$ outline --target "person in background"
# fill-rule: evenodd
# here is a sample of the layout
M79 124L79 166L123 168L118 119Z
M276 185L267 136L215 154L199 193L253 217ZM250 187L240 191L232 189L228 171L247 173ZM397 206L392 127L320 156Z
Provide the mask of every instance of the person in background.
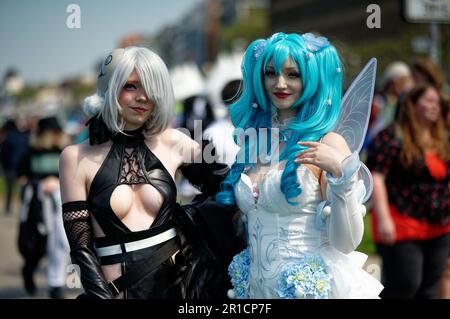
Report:
M181 102L183 106L183 115L180 122L177 126L178 127L189 129L190 137L195 140L201 140L201 135L203 130L207 128L210 124L214 122L214 113L211 104L206 96L200 95L192 96L185 99Z
M16 184L19 162L27 148L29 135L27 132L21 132L16 125L15 120L11 119L6 122L2 128L3 133L3 137L0 144L0 157L3 174L5 178L6 197L4 210L6 215L12 214L12 201L14 185Z
M379 133L369 148L367 164L372 172L374 183L374 191L373 196L374 210L372 214L373 236L377 246L377 252L382 257L383 271L382 275L384 287L381 298L437 298L440 278L445 268L449 252L450 238L450 194L449 190L450 174L449 149L448 136L441 113L442 104L437 89L430 85L419 85L408 93L401 105L398 121Z
M447 260L447 265L445 270L441 279L439 293L439 298L444 299L450 299L450 246L449 249L449 257ZM450 94L446 93L442 93L442 113L445 124L447 131L449 143L450 143Z
M450 119L448 112L449 97L446 91L447 87L445 85L444 77L439 67L429 58L425 57L421 57L413 60L410 65L411 67L412 75L416 84L428 84L433 86L442 94L442 106L443 104L442 112L445 123L448 130L450 129ZM450 257L448 258L446 269L441 280L439 297L445 299L450 299Z
M226 116L213 122L203 133L203 138L213 143L213 144L217 153L218 162L227 164L230 168L234 162L239 149L233 139L233 133L234 129L227 110ZM239 97L241 84L241 79L234 79L225 84L225 85L221 92L222 101L226 105L230 105Z
M20 212L19 248L25 260L25 264L22 272L26 290L33 295L37 289L33 277L34 273L37 268L42 257L47 254L48 258L47 277L50 297L59 299L64 298L64 289L66 281L66 268L69 263L69 247L62 222L61 199L59 184L59 157L62 150L69 142L69 138L63 131L56 117L48 117L39 120L37 132L31 136L29 150L25 153L20 166L20 176L25 177L27 181L22 191L22 201Z
M401 101L405 93L412 89L414 85L414 80L409 66L405 63L400 61L396 61L389 64L386 68L382 76L380 83L380 92L374 96L371 118L370 119L368 132L365 143L365 147L367 147L379 132L391 124L395 120L399 102Z
M178 113L175 119L173 127L178 128L195 141L200 142L202 138L203 131L215 120L214 111L209 98L205 93L205 87L204 78L198 67L195 64L190 63L173 68L170 72L172 82L174 89L174 94L176 102L176 109L178 109ZM177 190L177 197L182 202L190 202L195 196L200 194L200 191L195 187L181 174L177 174L176 178Z
M444 78L442 73L438 66L429 58L423 57L415 58L410 64L411 73L414 80L415 85L429 84L433 86L440 92L444 89Z
M444 121L446 129L449 135L450 135L450 94L448 93L444 93L441 95L442 101L442 114Z

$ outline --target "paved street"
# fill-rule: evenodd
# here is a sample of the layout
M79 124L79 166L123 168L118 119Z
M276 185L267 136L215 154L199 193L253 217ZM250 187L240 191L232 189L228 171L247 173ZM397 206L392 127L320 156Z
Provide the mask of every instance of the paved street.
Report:
M21 273L21 269L23 264L23 260L17 249L18 221L18 208L16 202L14 213L6 217L2 209L0 212L0 299L9 299L13 298L17 299L28 298L48 298L46 274L46 266L47 262L46 258L42 259L41 263L38 270L35 275L35 282L38 289L35 296L29 296L23 287ZM74 298L82 291L79 289L67 289L66 294L66 298ZM3 207L3 202L0 200L0 207Z

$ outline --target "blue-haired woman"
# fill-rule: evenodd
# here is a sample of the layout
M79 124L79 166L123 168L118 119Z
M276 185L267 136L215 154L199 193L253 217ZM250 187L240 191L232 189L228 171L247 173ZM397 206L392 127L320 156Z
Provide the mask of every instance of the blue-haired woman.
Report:
M248 248L235 257L229 267L233 289L228 292L230 298L377 298L383 286L362 269L366 256L355 251L363 236L363 207L358 200L358 171L360 164L357 151L352 154L343 136L332 132L339 118L341 102L343 67L336 49L323 37L317 37L309 33L305 35L277 33L267 39L259 39L251 43L245 53L242 65L243 79L243 89L241 97L231 106L230 115L236 130L235 140L240 145L240 151L217 196L218 202L225 205L237 204L241 211L241 219L246 227ZM325 203L330 214L322 220L323 210Z

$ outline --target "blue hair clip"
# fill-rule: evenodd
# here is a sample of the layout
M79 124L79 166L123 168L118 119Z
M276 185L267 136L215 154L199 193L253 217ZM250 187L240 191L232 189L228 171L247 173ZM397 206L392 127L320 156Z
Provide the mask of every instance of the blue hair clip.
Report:
M256 47L253 48L254 52L254 56L256 60L258 59L264 50L267 44L267 40L262 40L261 42L254 46Z
M304 52L305 57L308 59L312 58L314 55L312 52Z
M328 39L322 36L317 38L314 34L310 33L306 33L302 35L307 45L307 49L312 52L316 52L328 46L330 44L329 43Z

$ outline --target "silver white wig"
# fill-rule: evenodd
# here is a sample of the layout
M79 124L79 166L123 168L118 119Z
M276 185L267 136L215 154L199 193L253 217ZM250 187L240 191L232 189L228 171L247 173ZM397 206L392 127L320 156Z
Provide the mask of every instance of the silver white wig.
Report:
M108 55L101 69L98 81L96 94L85 99L83 107L85 112L91 116L96 114L101 115L108 128L113 132L123 132L125 124L119 115L122 108L118 102L118 98L122 89L131 73L136 70L138 74L142 85L149 99L155 104L152 114L146 123L144 132L147 137L158 133L169 127L173 116L174 108L174 95L170 77L167 67L160 57L152 51L143 47L135 47L131 46L124 49L117 49ZM115 63L110 63L112 59Z

